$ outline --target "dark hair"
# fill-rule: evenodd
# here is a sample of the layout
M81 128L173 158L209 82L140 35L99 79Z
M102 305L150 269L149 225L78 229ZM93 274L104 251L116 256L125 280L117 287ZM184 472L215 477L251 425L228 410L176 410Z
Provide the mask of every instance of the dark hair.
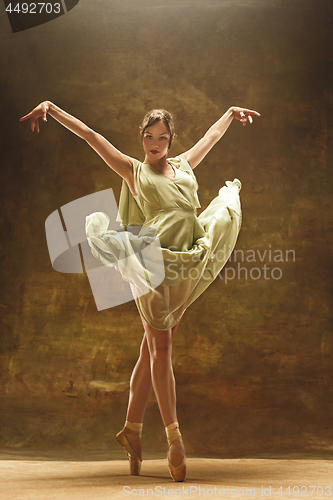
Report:
M160 121L163 121L167 128L170 135L169 145L168 147L170 148L172 140L174 133L174 123L172 115L167 111L163 109L153 109L146 114L144 118L140 127L140 131L141 139L142 140L144 132L148 127L152 126Z

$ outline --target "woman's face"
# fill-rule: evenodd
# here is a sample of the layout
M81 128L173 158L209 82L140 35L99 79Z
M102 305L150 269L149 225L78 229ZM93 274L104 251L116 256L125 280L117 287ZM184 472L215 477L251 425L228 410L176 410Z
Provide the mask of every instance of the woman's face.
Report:
M143 147L147 159L151 159L155 161L162 158L167 155L169 147L170 134L164 122L160 121L155 124L149 127L144 131L142 139Z

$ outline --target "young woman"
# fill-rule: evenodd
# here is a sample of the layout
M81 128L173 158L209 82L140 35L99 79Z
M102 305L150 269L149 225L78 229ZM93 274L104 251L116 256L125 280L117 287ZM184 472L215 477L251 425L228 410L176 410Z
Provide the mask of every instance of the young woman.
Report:
M172 116L166 110L151 110L144 118L140 131L145 156L143 163L119 151L102 136L49 101L44 101L19 121L31 119L31 130L39 132L39 117L46 121L47 113L67 128L86 141L123 180L117 220L124 226L138 225L142 227L137 237L129 231L122 232L108 231L109 218L103 213L92 213L86 220L86 233L93 255L108 266L115 266L130 285L145 331L141 345L139 358L131 376L129 401L125 426L115 437L129 455L131 473L138 476L141 466L141 435L143 418L152 387L156 396L169 443L168 464L172 478L176 481L184 481L186 476L186 461L184 447L177 419L175 382L171 360L172 340L187 307L204 291L215 278L227 261L235 245L241 225L241 213L239 197L240 181L236 179L220 189L219 194L197 218L196 211L200 206L197 194L198 186L193 171L224 134L234 118L246 126L247 121L252 122L252 116L261 116L257 111L232 106L206 133L191 149L174 158L168 159L168 151L175 136ZM139 254L145 258L135 258Z

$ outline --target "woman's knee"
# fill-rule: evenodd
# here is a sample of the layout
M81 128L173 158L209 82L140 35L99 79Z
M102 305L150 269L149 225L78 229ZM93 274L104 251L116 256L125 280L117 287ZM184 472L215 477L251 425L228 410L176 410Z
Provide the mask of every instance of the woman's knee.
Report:
M170 361L172 353L171 346L165 346L155 345L150 352L150 355L151 361L161 363Z
M147 338L149 351L150 356L153 361L161 361L171 359L172 349L172 330L165 331L161 331L150 328L148 332L146 331Z

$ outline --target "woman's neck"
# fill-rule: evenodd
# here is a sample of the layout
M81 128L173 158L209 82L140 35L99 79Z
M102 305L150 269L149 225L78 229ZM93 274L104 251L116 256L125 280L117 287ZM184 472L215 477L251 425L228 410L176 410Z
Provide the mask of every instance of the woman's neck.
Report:
M155 160L151 158L148 158L147 154L146 156L143 163L146 164L147 164L155 168L160 171L163 171L169 168L169 165L167 161L167 157L166 155L163 157L159 159Z

